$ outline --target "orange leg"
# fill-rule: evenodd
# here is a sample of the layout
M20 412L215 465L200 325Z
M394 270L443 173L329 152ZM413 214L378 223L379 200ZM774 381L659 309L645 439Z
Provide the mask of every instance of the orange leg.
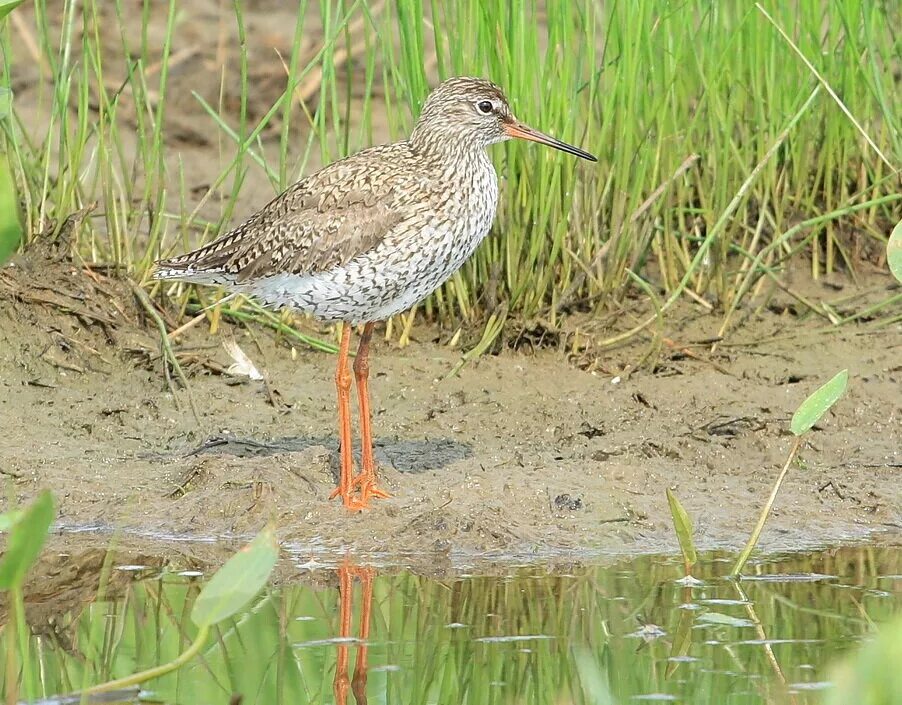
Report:
M335 381L337 389L340 451L340 469L339 486L330 494L330 499L340 495L346 508L354 510L366 508L366 503L359 500L352 495L353 490L352 483L353 463L350 410L350 398L351 378L348 362L350 343L351 328L349 324L343 322Z
M369 363L368 361L369 347L373 332L374 323L370 322L365 325L353 366L357 387L361 426L362 470L360 474L353 479L354 486L360 488L360 501L363 507L367 507L370 498L387 498L391 495L376 486L376 465L374 459L371 426L371 413L369 401L368 386Z
M358 646L356 663L353 677L351 684L354 695L358 705L365 705L367 701L366 690L368 663L368 643L371 614L373 582L375 571L371 568L358 568L354 571L361 578L362 601L360 628L360 641Z
M348 673L349 657L349 646L345 640L350 636L351 626L352 591L353 589L351 567L346 564L338 568L339 587L340 631L339 636L341 640L337 647L337 656L336 671L333 686L336 705L346 705L350 685Z

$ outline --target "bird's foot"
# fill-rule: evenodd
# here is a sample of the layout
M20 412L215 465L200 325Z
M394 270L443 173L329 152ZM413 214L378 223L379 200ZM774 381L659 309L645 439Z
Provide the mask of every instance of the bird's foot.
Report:
M387 499L392 496L381 488L376 486L376 476L362 472L351 481L351 485L358 488L360 492L360 500L365 505L369 505L370 499Z
M390 494L377 486L375 473L363 471L351 479L351 490L345 493L340 486L335 488L329 495L330 500L340 496L346 508L352 511L359 511L368 509L370 499L383 499L390 498Z
M375 472L364 470L352 479L352 487L359 489L360 499L364 504L368 504L370 498L385 499L392 497L389 493L377 486Z
M340 496L346 509L353 511L360 511L370 508L367 499L362 493L356 497L352 491L347 494L343 493L342 489L339 485L329 495L330 500Z

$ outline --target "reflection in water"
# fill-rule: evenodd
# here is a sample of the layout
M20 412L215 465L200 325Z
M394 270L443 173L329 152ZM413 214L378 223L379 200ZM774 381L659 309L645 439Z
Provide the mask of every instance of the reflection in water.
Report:
M347 562L336 570L314 570L299 560L297 580L261 594L245 612L221 624L201 655L183 668L148 684L142 697L173 705L226 704L232 694L243 694L243 705L361 705L367 702L382 705L589 705L654 701L727 705L820 705L835 660L867 638L902 605L902 550L891 548L859 547L754 560L741 582L725 579L734 557L709 553L698 567L699 585L682 585L683 565L677 557L637 556L606 565L568 566L566 572L531 566L488 575L448 575L441 580L405 571L374 570ZM84 579L85 594L57 592L49 602L34 594L26 606L31 627L32 691L37 699L142 670L174 658L196 634L190 616L200 581L173 574L145 576L109 586L106 600L96 600L98 578ZM0 638L0 663L5 663L6 638ZM0 692L5 692L5 669L0 668Z
M345 705L350 684L357 705L366 705L367 701L366 695L368 646L372 601L373 580L375 576L375 569L368 567L357 567L346 561L338 570L340 627L337 654L336 670L333 687L336 705ZM348 671L349 663L349 645L351 639L353 596L353 577L359 577L361 584L361 603L359 637L356 641L356 662L353 678L349 683Z

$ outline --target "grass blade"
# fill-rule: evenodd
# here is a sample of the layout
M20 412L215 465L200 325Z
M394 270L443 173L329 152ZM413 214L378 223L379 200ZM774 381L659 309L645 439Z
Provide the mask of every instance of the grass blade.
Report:
M22 226L19 218L19 214L17 194L13 177L6 154L0 153L0 266L17 250L22 238Z

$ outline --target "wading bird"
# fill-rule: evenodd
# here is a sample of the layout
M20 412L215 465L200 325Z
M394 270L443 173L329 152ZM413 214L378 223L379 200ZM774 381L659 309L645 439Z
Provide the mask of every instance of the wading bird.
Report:
M594 162L591 154L544 134L516 120L500 87L484 79L460 77L444 81L430 93L408 140L369 148L336 162L294 184L241 225L211 243L183 255L158 262L154 278L218 286L254 297L267 307L286 307L307 312L321 319L342 323L336 375L341 463L339 483L331 497L340 496L348 509L366 509L370 499L389 496L377 483L368 392L369 348L375 323L410 309L446 281L471 255L489 231L495 215L498 196L497 175L485 148L513 137L534 141ZM350 405L351 375L348 362L352 325L364 325L353 367L358 392L362 454L360 474L353 475Z

